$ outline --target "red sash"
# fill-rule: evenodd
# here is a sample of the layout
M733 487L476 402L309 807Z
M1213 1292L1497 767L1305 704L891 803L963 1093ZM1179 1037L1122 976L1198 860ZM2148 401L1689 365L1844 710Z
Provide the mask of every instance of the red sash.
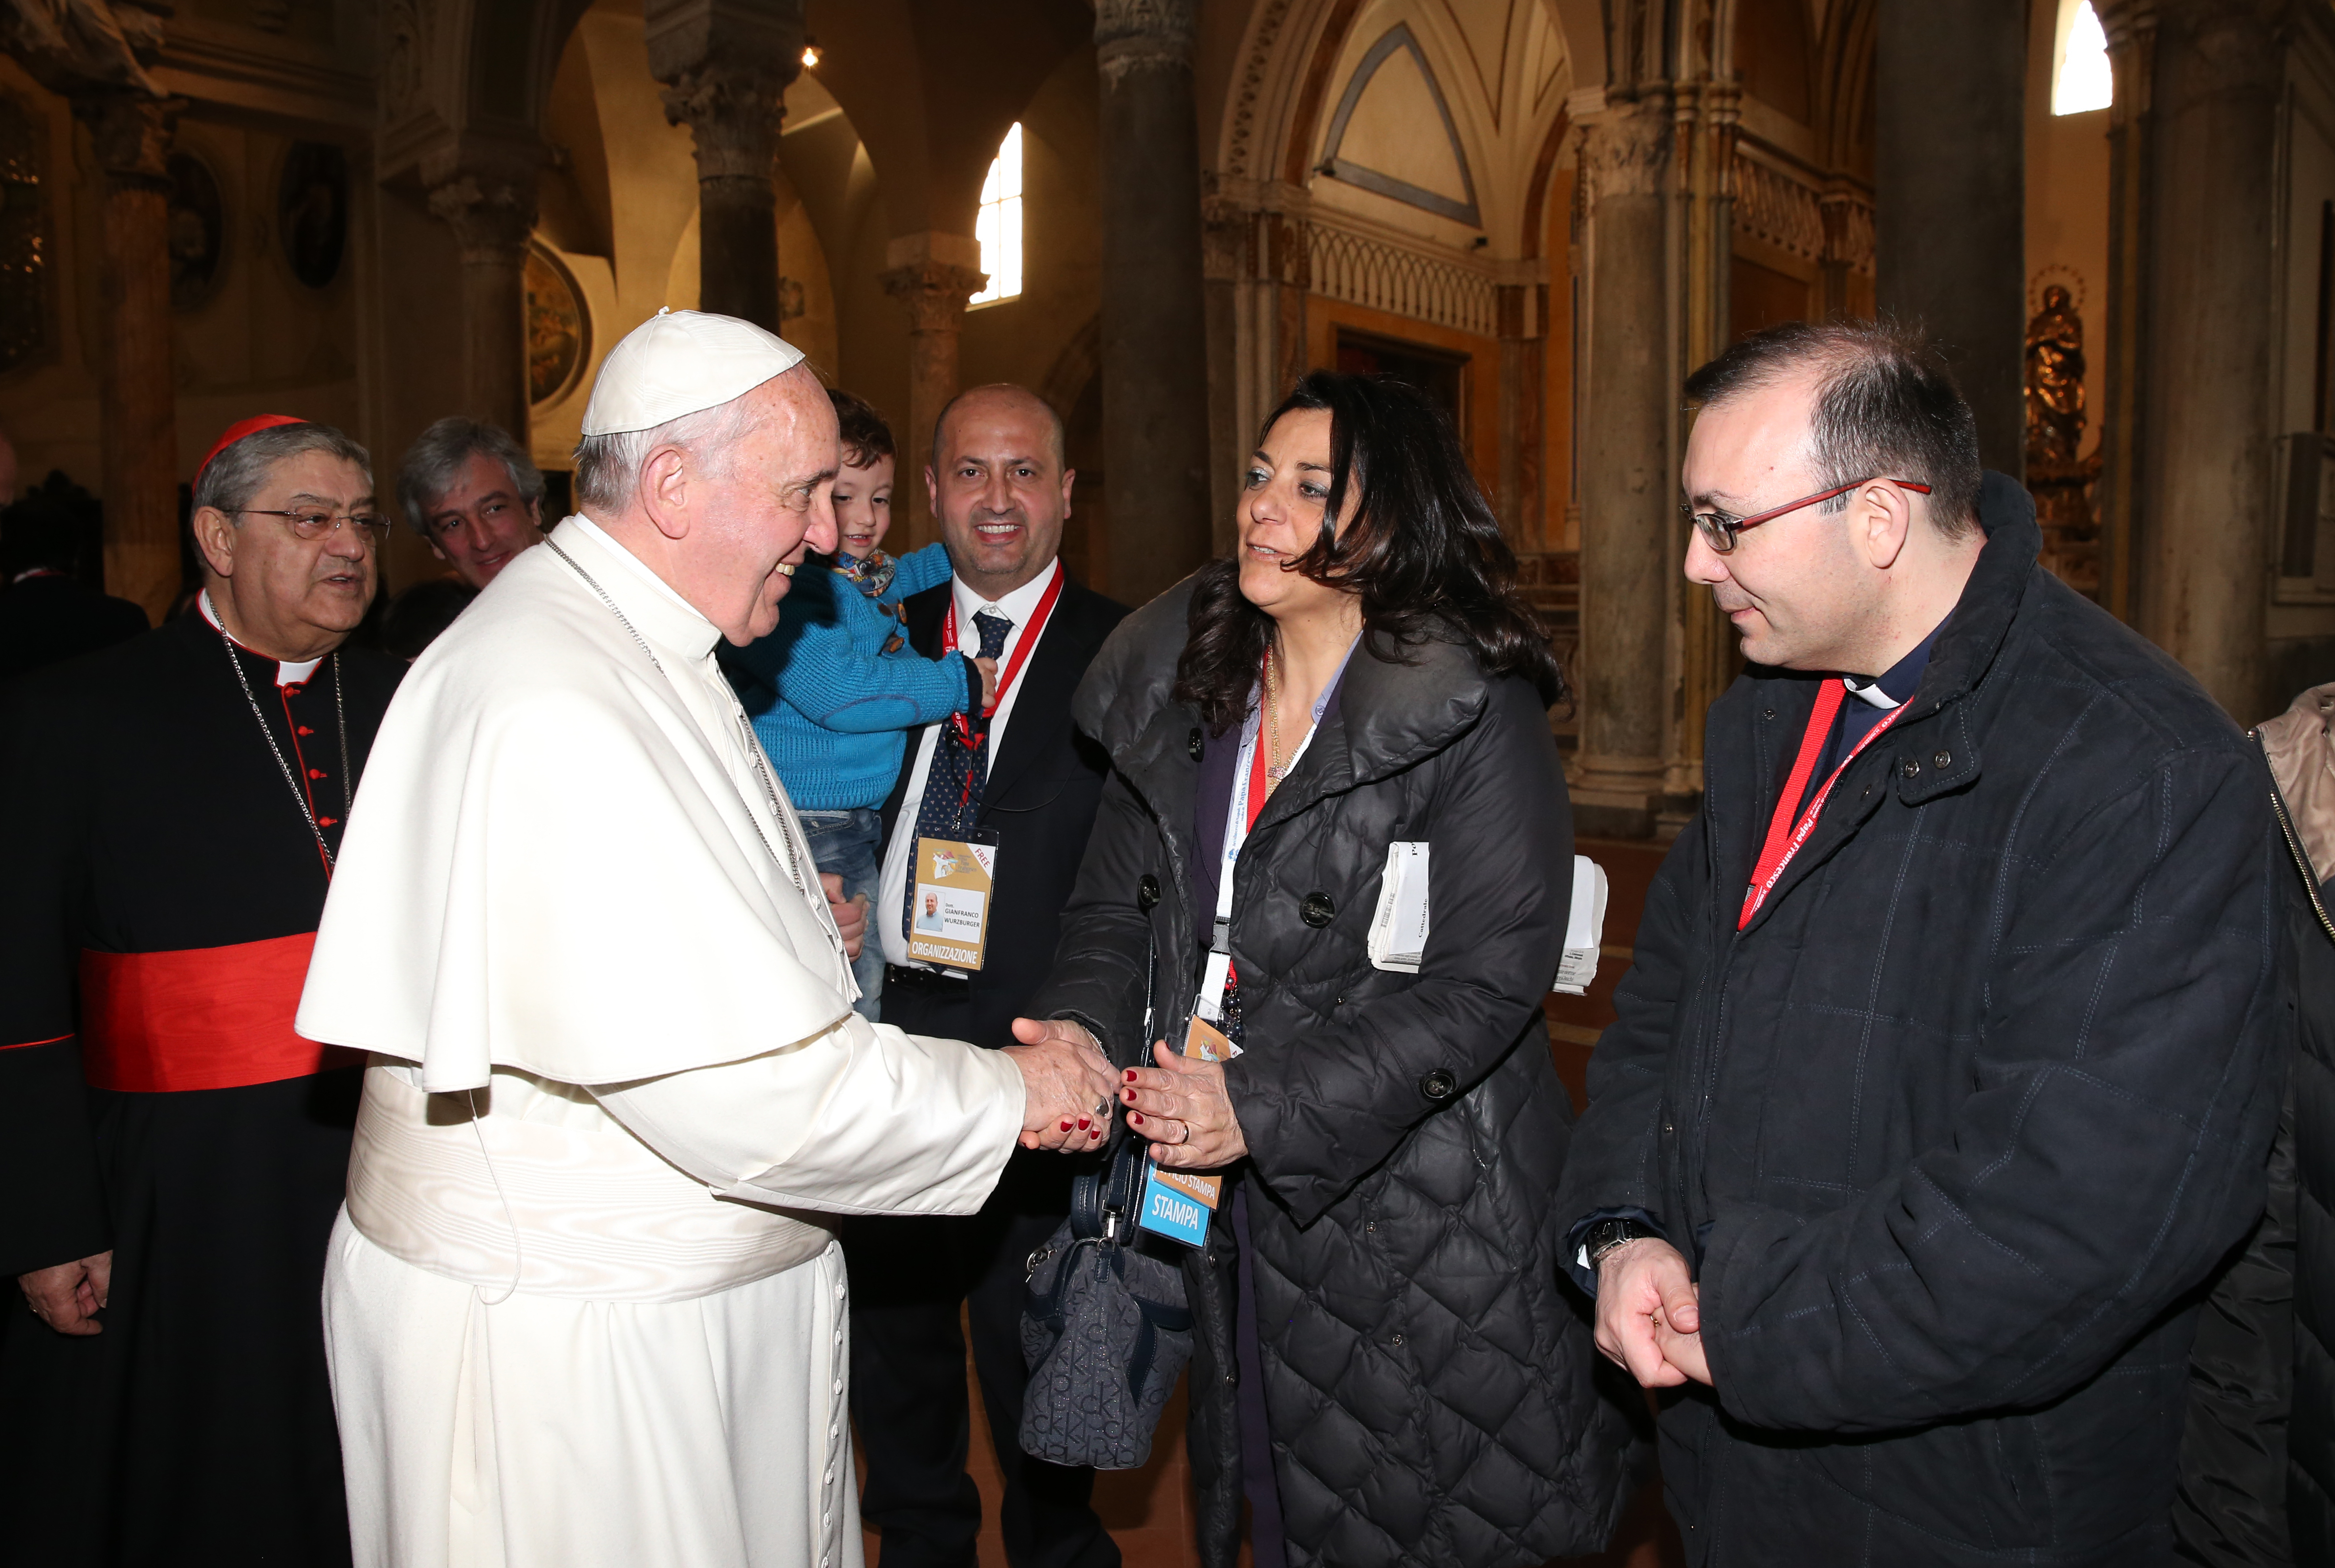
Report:
M326 1069L362 1063L363 1053L306 1040L295 1032L294 1021L315 940L314 932L215 948L131 953L82 951L80 963L81 1030L86 1081L94 1088L133 1092L167 1092L243 1087L311 1075Z

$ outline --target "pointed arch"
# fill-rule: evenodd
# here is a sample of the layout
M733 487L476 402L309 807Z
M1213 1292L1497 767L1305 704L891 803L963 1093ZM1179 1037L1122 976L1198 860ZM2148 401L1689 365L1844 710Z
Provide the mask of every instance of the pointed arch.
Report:
M1398 23L1371 47L1355 69L1334 112L1327 133L1323 170L1338 179L1472 227L1481 226L1473 172L1438 75L1407 24ZM1407 60L1419 74L1439 116L1446 146L1456 168L1464 199L1456 198L1343 156L1344 140L1355 111L1385 66L1399 60Z

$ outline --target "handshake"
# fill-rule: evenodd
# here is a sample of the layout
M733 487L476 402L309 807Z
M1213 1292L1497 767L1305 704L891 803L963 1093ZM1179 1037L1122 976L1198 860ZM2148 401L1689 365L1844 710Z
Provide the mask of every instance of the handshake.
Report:
M1087 1031L1072 1021L1015 1019L1012 1031L1021 1043L1002 1051L1020 1069L1025 1090L1024 1118L1020 1140L1022 1147L1073 1151L1099 1147L1109 1130L1119 1077Z
M1024 1147L1074 1151L1100 1147L1109 1128L1119 1078L1090 1034L1073 1022L1022 1019L1014 1021L1014 1036L1024 1043L1003 1050L1021 1070L1025 1090L1025 1112L1020 1140ZM829 872L819 876L848 956L857 959L867 935L867 900L843 898L840 877Z

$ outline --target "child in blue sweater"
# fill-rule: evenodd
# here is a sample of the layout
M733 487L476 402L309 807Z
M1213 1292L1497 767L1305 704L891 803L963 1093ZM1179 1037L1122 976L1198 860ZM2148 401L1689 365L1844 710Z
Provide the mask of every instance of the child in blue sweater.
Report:
M995 684L995 662L953 654L929 661L907 647L898 605L907 595L947 582L953 569L945 547L937 543L895 559L878 548L888 525L896 460L892 433L872 407L850 392L830 389L840 425L843 465L832 488L839 548L829 563L812 557L796 576L776 632L739 651L724 648L724 664L761 740L797 808L819 869L842 877L844 895L871 904L878 890L879 811L903 765L907 731L971 709ZM884 967L879 944L869 940L854 969L862 992L858 1011L876 1021Z

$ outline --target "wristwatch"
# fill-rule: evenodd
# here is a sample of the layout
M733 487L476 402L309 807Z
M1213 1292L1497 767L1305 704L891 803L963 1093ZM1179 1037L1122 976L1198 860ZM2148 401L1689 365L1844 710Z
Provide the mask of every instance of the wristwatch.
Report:
M1619 1218L1602 1221L1591 1226L1584 1234L1581 1245L1581 1255L1584 1265L1594 1272L1605 1254L1631 1240L1657 1237L1659 1234L1652 1228L1634 1220Z

